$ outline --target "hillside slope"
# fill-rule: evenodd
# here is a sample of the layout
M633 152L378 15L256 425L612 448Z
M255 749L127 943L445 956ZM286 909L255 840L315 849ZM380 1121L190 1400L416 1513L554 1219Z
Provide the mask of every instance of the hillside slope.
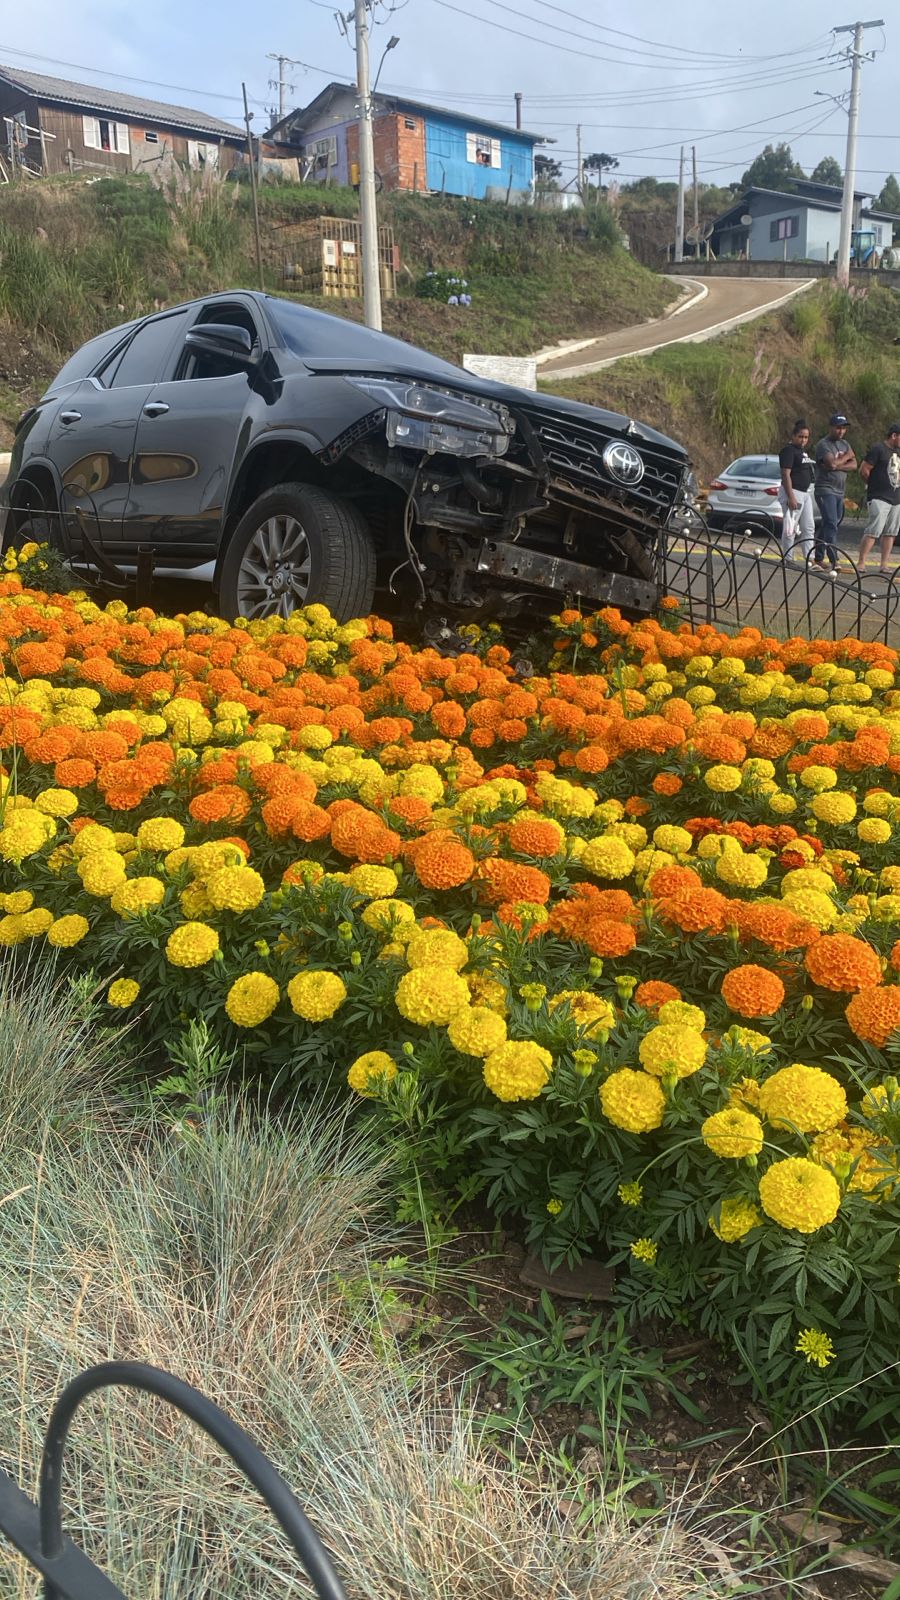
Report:
M876 283L861 292L842 293L821 284L781 310L708 343L669 346L648 357L627 359L594 375L553 386L559 393L638 417L687 444L697 471L708 481L738 454L777 450L797 417L806 416L816 438L826 431L828 415L839 408L851 418L851 438L858 450L883 436L886 426L900 414L900 364L894 340L900 343L900 294ZM861 494L859 482L850 485L851 493Z
M142 178L91 180L64 178L0 191L0 421L8 426L77 344L108 325L202 293L257 282L250 194L242 184L205 184L187 175L164 193ZM634 262L618 244L615 226L604 207L583 215L542 213L485 202L397 194L381 196L381 222L392 227L400 250L399 298L385 303L384 329L457 361L467 349L521 355L547 343L623 326L660 314L676 293L672 285ZM261 189L260 207L265 286L276 293L292 293L283 271L296 225L316 215L356 216L359 205L355 191L277 184ZM416 297L416 286L429 270L459 273L467 278L473 306L455 307ZM361 302L330 299L308 302L355 319L362 318Z

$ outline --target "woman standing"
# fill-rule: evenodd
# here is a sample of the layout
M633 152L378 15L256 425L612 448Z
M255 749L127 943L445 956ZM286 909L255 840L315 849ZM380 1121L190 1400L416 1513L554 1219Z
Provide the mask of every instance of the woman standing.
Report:
M815 532L814 502L811 487L814 464L806 452L810 437L809 424L803 419L798 419L794 424L789 442L780 450L781 486L777 495L783 512L782 533L782 552L784 560L794 560L793 549L799 545L799 559L805 562L812 555Z

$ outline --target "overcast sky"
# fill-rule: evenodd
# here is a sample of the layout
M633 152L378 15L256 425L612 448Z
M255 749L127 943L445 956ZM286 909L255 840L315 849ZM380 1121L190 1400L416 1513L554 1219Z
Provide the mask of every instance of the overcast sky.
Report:
M577 123L582 123L585 154L598 149L619 155L622 182L647 174L672 179L677 173L679 144L696 142L701 179L718 184L737 179L763 144L786 139L807 172L827 153L844 162L846 112L814 91L837 96L849 86L849 68L835 56L848 40L827 31L854 16L810 6L805 17L779 0L757 0L749 8L728 0L644 0L639 8L586 0L397 0L374 9L373 74L391 34L401 41L385 61L380 86L512 124L515 90L524 93L524 126L553 139L568 177L574 170ZM289 104L305 104L331 79L353 77L353 58L326 0L292 0L279 7L254 6L243 0L161 0L142 8L127 0L30 0L21 14L9 9L0 27L0 62L195 106L237 122L240 118L240 83L246 79L259 130L275 97L267 82L276 70L266 52L281 52L304 62L287 70L294 87ZM891 27L868 30L865 44L877 54L864 69L857 186L878 193L889 170L900 174L900 118L897 113L900 18ZM888 8L875 6L864 15L891 15Z

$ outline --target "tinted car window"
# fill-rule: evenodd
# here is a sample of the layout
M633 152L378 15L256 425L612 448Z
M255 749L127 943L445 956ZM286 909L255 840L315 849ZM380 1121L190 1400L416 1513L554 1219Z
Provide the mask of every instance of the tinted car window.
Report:
M186 309L172 315L152 320L140 327L117 364L103 373L103 381L114 388L152 383L157 379L162 363L172 346L177 334L187 323L189 313Z
M235 361L226 355L186 350L181 355L175 375L178 380L189 380L241 375L246 376L247 368L244 363ZM194 326L198 327L207 322L240 327L248 332L253 342L252 353L255 359L259 354L259 332L253 316L247 307L239 305L231 306L217 302L203 309Z
M460 369L405 342L354 323L286 301L273 299L267 302L267 308L276 320L285 346L300 357L310 356L333 357L370 361L375 369L380 362L401 362L405 365L413 364L424 372L448 379L459 375Z
M732 464L727 470L727 476L771 480L780 476L780 469L776 458L754 458L742 458Z
M55 390L70 383L78 381L95 371L103 361L123 340L129 328L135 325L132 323L119 326L87 342L73 355L56 376L51 388Z

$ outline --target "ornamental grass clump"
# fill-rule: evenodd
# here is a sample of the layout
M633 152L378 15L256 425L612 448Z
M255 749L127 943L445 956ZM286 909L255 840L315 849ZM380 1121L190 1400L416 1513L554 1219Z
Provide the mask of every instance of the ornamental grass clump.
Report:
M457 657L408 645L378 616L340 624L316 604L283 619L228 622L196 611L175 616L26 588L12 558L0 583L0 946L91 979L105 1024L131 1027L129 1053L154 1072L192 1020L237 1061L236 1074L282 1095L326 1091L366 1119L373 1146L392 1150L400 1214L430 1219L476 1197L550 1264L598 1255L618 1267L618 1297L631 1316L694 1317L783 1389L801 1370L800 1404L815 1403L892 1361L900 1265L900 1117L874 1094L900 1063L900 683L897 652L881 641L778 641L749 626L732 635L681 620L674 606L632 623L614 609L564 612L516 655L495 626L467 628ZM828 1203L803 1209L778 1200L793 1161ZM826 1369L797 1361L801 1328L819 1328L835 1349Z

